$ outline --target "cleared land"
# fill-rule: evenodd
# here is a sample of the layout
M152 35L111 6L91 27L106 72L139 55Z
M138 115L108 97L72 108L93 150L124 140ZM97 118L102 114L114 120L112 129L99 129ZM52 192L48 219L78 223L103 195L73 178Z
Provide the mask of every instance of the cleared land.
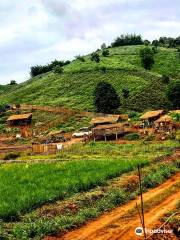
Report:
M48 237L44 239L49 240L54 240L58 239L67 240L95 240L93 239L101 240L110 239L115 240L120 239L125 240L136 239L140 239L143 237L137 237L134 232L136 227L141 226L140 220L136 209L135 208L136 202L140 203L140 196L138 198L125 205L122 207L117 208L111 212L103 215L98 219L86 225L80 229L68 233L61 237ZM180 197L180 193L179 186L175 184L180 178L180 174L177 174L163 184L156 188L149 191L144 194L145 208L145 212L146 226L151 229L154 225L164 213L175 208Z

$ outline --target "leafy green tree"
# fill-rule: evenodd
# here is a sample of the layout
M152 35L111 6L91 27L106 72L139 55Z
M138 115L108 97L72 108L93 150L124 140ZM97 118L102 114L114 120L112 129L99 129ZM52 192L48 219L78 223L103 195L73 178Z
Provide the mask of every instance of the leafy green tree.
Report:
M110 45L113 47L121 46L132 45L139 45L143 44L143 41L141 35L131 34L127 34L125 35L121 35L121 36L116 38L115 41Z
M104 42L101 46L101 50L108 48L107 47L105 43Z
M94 104L97 112L108 113L112 113L119 108L120 104L120 99L114 88L111 84L104 82L99 82L96 87L94 93Z
M11 80L10 83L10 85L16 85L18 83L14 80Z
M98 53L97 52L93 52L91 55L91 61L96 61L94 62L99 63L100 62L100 58Z
M109 56L109 50L107 49L103 49L102 52L102 56L105 57Z
M78 54L75 58L80 61L83 62L85 62L85 60L84 56L79 55Z
M167 92L167 96L168 98L171 102L174 108L175 108L179 109L180 107L180 80L178 80L170 82L169 86L168 84Z
M152 67L154 63L154 54L153 50L149 47L145 47L145 48L140 49L140 53L141 63L143 67L147 70L150 70Z
M149 46L150 45L150 41L146 39L145 41L144 39L144 42L145 46Z

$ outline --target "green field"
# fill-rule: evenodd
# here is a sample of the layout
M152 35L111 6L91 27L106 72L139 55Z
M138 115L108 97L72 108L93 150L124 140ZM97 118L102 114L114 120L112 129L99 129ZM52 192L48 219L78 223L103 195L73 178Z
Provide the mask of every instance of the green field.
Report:
M172 147L177 146L176 142L172 143L148 145L136 144L121 145L109 143L91 143L85 146L81 145L76 146L64 151L57 156L57 163L31 164L16 164L2 165L0 171L0 218L7 220L9 219L18 217L21 213L29 211L44 203L66 198L78 192L82 192L105 183L109 179L113 178L122 174L136 169L138 164L144 165L149 163L155 156L171 153Z
M17 100L23 103L32 103L38 105L66 106L67 107L86 110L94 110L93 103L93 92L97 83L100 81L106 81L110 83L114 86L121 98L122 105L121 109L130 110L142 111L146 109L161 108L167 106L168 102L166 98L165 92L167 85L162 83L161 75L165 74L171 77L171 80L180 78L180 63L177 50L173 49L161 48L155 56L155 63L151 71L147 71L142 68L140 63L139 52L140 46L127 46L123 47L110 48L110 55L107 57L101 57L100 63L91 62L89 55L85 57L85 63L78 60L73 60L70 64L64 67L64 73L59 75L51 72L35 77L24 83L14 86L0 87L0 99L7 102L16 102ZM123 99L122 94L123 87L129 89L130 95L128 99ZM107 72L102 74L101 67L106 67Z

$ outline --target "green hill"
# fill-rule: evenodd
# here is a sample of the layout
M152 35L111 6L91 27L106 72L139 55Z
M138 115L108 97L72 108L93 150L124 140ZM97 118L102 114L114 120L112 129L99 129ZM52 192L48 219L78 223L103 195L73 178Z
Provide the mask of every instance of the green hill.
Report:
M161 75L165 74L171 77L171 82L175 79L180 79L180 62L177 50L168 48L161 48L157 54L155 54L155 63L151 71L144 70L141 66L139 55L139 50L141 46L125 46L123 47L109 48L110 54L108 57L102 57L100 52L101 60L99 64L91 61L89 56L85 56L85 62L81 62L80 60L74 60L68 65L64 67L64 73L58 74L51 72L37 76L21 84L6 88L0 87L0 100L14 103L18 100L22 103L29 103L39 105L63 106L73 108L87 110L93 110L93 92L96 85L99 81L105 81L111 83L115 88L121 97L122 109L141 111L152 108L154 109L167 106L168 102L166 98L165 92L167 85L162 82ZM130 90L130 96L126 99L123 98L122 93L123 88ZM106 67L106 72L102 72L102 67Z

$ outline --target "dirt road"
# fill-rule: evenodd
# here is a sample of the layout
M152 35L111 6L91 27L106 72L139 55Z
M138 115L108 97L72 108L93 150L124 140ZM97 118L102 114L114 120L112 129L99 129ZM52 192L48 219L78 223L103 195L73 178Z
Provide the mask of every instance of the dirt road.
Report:
M141 201L139 197L134 200L103 215L96 220L88 223L84 226L79 229L69 232L62 236L61 235L54 237L46 237L45 240L95 240L132 240L143 239L135 235L135 227L141 226L137 211L135 211L135 203ZM154 199L160 199L160 202L154 206L150 204L145 211L145 217L146 227L151 229L157 222L166 212L175 208L177 203L180 198L180 188L171 194L161 200L161 198L165 193L167 194L174 185L176 183L180 180L180 172L170 179L163 184L158 187L151 190L147 192L143 195L145 204L152 201L153 204Z

